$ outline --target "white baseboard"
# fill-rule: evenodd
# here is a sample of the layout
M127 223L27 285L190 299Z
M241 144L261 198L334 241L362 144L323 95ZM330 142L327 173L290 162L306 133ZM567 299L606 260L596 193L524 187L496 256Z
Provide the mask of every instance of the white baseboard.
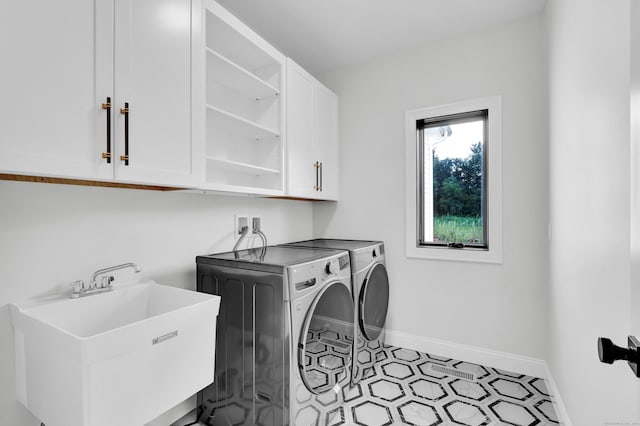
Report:
M553 396L552 400L556 414L560 422L564 426L572 426L572 423L569 417L564 404L561 397L559 390L555 381L548 366L545 361L546 373L544 378L549 394Z
M544 378L547 373L546 364L544 360L473 346L407 334L387 329L385 342L390 345L411 349L446 357L461 360L536 377Z
M385 343L390 345L473 363L544 379L551 396L560 423L565 426L572 426L554 380L545 360L520 355L452 342L412 335L387 329Z

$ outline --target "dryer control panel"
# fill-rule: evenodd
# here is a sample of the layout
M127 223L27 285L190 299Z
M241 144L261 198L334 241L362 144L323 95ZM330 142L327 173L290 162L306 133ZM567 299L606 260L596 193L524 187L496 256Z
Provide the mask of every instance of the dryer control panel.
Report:
M372 264L376 262L381 263L385 263L385 257L384 244L380 242L367 247L357 249L351 251L351 265L353 273L356 273L370 268Z

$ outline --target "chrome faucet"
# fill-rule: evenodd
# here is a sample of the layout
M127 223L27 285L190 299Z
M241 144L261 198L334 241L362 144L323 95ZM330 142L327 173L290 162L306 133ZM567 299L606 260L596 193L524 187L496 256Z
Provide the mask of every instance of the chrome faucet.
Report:
M76 298L86 296L92 294L110 291L113 289L112 283L114 279L114 277L110 275L104 275L114 271L127 268L133 268L135 273L139 273L141 270L140 266L134 263L126 263L119 265L113 266L97 270L92 275L88 287L85 287L84 280L76 281L71 284L72 288L71 298ZM99 276L103 275L99 285L97 281L96 281Z
M89 287L93 287L97 286L96 278L101 275L118 270L128 268L133 268L135 273L141 272L140 266L134 263L126 263L124 264L118 265L97 270L93 273L91 277ZM104 279L103 282L104 284Z

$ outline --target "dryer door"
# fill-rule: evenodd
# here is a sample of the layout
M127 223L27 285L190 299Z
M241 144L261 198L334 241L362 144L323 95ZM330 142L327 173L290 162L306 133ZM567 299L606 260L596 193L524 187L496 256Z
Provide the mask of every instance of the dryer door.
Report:
M341 281L335 281L327 284L312 302L307 314L301 334L298 355L298 363L302 379L309 391L316 394L323 393L331 389L337 384L343 384L350 379L350 370L354 332L354 305L349 284Z
M381 263L376 263L369 271L364 280L360 289L359 302L359 319L360 327L365 338L370 341L378 338L382 331L385 323L388 308L389 294L389 285L387 272L385 266Z

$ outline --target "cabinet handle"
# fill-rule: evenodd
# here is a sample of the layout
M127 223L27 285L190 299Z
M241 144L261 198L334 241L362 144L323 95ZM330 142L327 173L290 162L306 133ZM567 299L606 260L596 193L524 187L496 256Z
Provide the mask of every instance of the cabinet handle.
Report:
M319 190L321 193L323 190L323 176L322 171L323 173L323 165L321 161L319 164L320 177Z
M319 162L316 161L314 164L316 181L314 186L314 190L319 191L320 188L319 183L319 173L320 167Z
M102 109L106 109L106 152L102 152L102 158L106 159L107 163L111 163L111 110L112 106L110 97L106 97L106 103L102 103Z
M120 155L120 160L125 162L125 166L129 166L129 103L125 101L124 106L125 107L120 109L120 113L125 116L124 117L124 155Z

